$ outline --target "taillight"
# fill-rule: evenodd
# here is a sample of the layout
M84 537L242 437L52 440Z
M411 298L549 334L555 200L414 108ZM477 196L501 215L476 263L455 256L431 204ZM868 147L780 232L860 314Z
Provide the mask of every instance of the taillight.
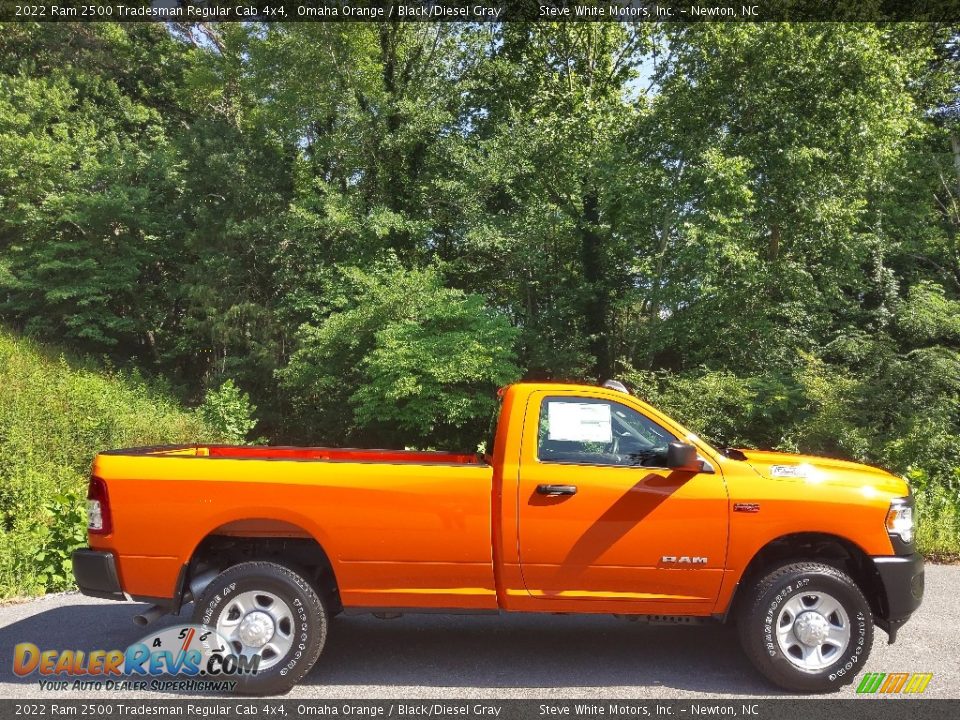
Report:
M87 501L88 525L88 531L93 534L109 534L112 530L111 517L106 483L99 477L91 476L89 483Z

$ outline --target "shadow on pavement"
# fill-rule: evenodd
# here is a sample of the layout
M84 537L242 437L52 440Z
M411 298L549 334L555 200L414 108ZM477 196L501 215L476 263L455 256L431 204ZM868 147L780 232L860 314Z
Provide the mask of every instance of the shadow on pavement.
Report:
M187 614L179 618L167 616L145 628L135 625L132 619L134 615L147 609L150 605L131 603L111 603L107 604L81 604L50 609L20 620L0 629L0 682L15 682L35 684L38 677L35 673L27 678L18 678L12 671L14 645L29 641L42 650L101 650L124 649L150 632L188 620Z
M653 626L619 620L609 616L559 616L519 615L485 616L410 615L394 620L380 620L367 616L338 616L332 620L326 647L318 664L301 684L320 686L407 686L421 688L527 688L548 690L557 687L610 688L651 688L689 690L720 694L779 694L759 677L741 652L732 629L713 625L685 627ZM189 607L180 618L166 616L144 629L133 624L131 617L146 606L125 603L69 606L50 609L0 628L0 681L36 685L36 675L21 680L12 674L12 653L15 643L31 642L43 649L123 649L148 633L189 619Z
M594 687L669 688L715 693L771 695L780 694L762 680L743 655L731 628L710 625L686 627L653 626L621 620L608 616L560 616L542 615L466 616L409 615L395 620L378 620L368 616L334 618L322 660L307 676L303 683L322 685L391 685L437 687L520 688Z

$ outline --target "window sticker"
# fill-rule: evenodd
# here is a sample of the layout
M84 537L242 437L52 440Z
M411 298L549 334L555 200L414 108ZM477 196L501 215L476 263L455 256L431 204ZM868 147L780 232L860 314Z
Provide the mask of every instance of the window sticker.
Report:
M548 440L562 441L612 443L611 406L607 404L561 402L548 402Z

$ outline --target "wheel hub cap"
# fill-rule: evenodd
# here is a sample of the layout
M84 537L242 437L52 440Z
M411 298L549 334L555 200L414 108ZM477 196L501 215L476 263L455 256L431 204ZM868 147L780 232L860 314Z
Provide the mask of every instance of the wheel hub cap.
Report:
M794 631L798 639L807 646L817 646L822 645L829 635L830 625L826 618L818 612L812 611L808 611L803 613L795 620Z
M821 671L842 659L850 644L852 632L849 616L842 603L830 594L821 590L810 590L792 595L782 606L775 621L776 640L786 659L799 670L812 673Z
M248 657L260 656L259 670L264 671L282 662L292 650L296 633L296 622L293 611L287 601L281 596L267 590L252 590L230 595L218 617L216 629L236 654Z
M273 637L275 630L275 623L269 614L259 611L254 611L247 614L242 620L238 629L238 636L245 646L256 648L262 647Z

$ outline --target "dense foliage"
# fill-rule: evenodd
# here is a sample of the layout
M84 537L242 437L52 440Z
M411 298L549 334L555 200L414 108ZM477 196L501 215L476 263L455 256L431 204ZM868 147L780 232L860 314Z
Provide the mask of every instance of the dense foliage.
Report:
M165 389L133 372L112 371L48 354L34 344L0 330L0 597L63 589L74 585L69 556L73 549L86 545L85 499L92 456L98 449L222 439L220 434L195 413L183 411Z
M502 315L488 311L479 295L466 296L462 291L443 287L439 274L431 269L410 271L380 265L369 274L353 267L344 271L347 287L335 310L316 325L305 323L298 332L298 346L286 367L277 374L293 401L291 416L299 419L300 431L305 439L321 437L329 441L431 446L439 437L461 447L476 447L479 432L495 410L495 396L490 389L513 381L520 373L512 361L515 331Z
M958 29L928 24L388 24L9 25L0 34L0 316L15 329L166 379L189 404L208 396L205 413L226 434L286 442L473 448L483 435L496 386L524 376L590 380L619 375L716 442L817 452L875 462L912 477L930 516L924 546L941 552L960 551L960 87ZM255 404L257 426L243 424Z

